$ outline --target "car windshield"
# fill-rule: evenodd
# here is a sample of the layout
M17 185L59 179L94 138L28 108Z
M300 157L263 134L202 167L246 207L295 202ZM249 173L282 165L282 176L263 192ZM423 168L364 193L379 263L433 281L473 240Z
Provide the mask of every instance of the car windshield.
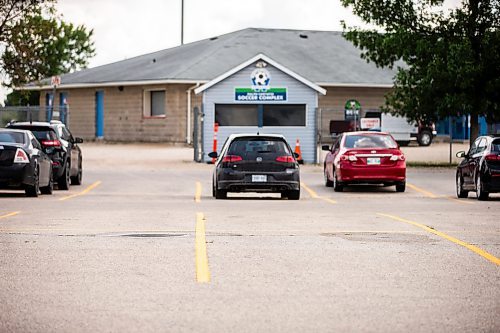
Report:
M279 138L275 138L263 137L261 138L238 138L233 141L230 146L228 150L228 155L239 155L243 157L248 155L268 153L274 154L285 155L291 155L291 153L284 141Z
M500 139L497 139L493 140L492 145L492 149L490 149L494 152L500 152Z
M397 143L393 140L391 136L387 135L366 135L361 134L357 135L347 135L344 144L345 148L397 148Z
M25 142L25 137L24 133L16 132L3 131L1 132L0 133L0 143L13 143L24 144Z
M16 128L27 130L30 130L37 139L37 140L41 142L47 140L57 140L57 136L55 132L51 129L46 127L40 127L28 126L24 127L18 126Z

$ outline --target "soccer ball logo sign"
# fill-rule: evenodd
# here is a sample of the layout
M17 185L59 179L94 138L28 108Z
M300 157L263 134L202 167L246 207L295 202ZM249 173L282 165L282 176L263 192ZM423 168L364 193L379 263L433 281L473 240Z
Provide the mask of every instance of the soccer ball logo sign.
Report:
M263 68L257 68L252 72L251 77L252 85L253 83L252 89L256 91L267 91L269 88L269 84L271 77L270 73L265 69Z

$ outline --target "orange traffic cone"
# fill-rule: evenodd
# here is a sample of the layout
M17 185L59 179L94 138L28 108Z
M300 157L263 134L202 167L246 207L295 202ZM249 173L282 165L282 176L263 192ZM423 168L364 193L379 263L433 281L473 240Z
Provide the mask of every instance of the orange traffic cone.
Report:
M300 142L298 138L297 138L296 142L295 151L295 153L299 156L296 158L299 164L303 164L302 154L301 153Z

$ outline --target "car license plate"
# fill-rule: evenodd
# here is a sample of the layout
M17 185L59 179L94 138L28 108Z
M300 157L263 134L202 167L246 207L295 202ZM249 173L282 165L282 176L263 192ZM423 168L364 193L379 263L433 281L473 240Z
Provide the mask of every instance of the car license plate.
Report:
M252 182L267 182L267 175L252 175Z
M367 164L370 165L379 165L380 163L380 158L367 158Z

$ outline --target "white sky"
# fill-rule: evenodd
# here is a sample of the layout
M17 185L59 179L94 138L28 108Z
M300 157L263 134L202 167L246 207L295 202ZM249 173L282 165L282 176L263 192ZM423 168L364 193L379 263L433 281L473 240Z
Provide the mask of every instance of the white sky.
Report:
M76 24L82 24L94 30L94 39L96 50L96 56L89 60L89 68L176 46L180 44L180 26L181 0L58 0L57 9L63 16L64 20ZM184 44L250 27L292 29L342 31L340 21L344 20L350 25L362 25L361 21L352 14L350 10L342 7L339 0L184 0ZM446 0L448 6L456 5L461 0ZM0 101L3 102L5 90L0 89Z

